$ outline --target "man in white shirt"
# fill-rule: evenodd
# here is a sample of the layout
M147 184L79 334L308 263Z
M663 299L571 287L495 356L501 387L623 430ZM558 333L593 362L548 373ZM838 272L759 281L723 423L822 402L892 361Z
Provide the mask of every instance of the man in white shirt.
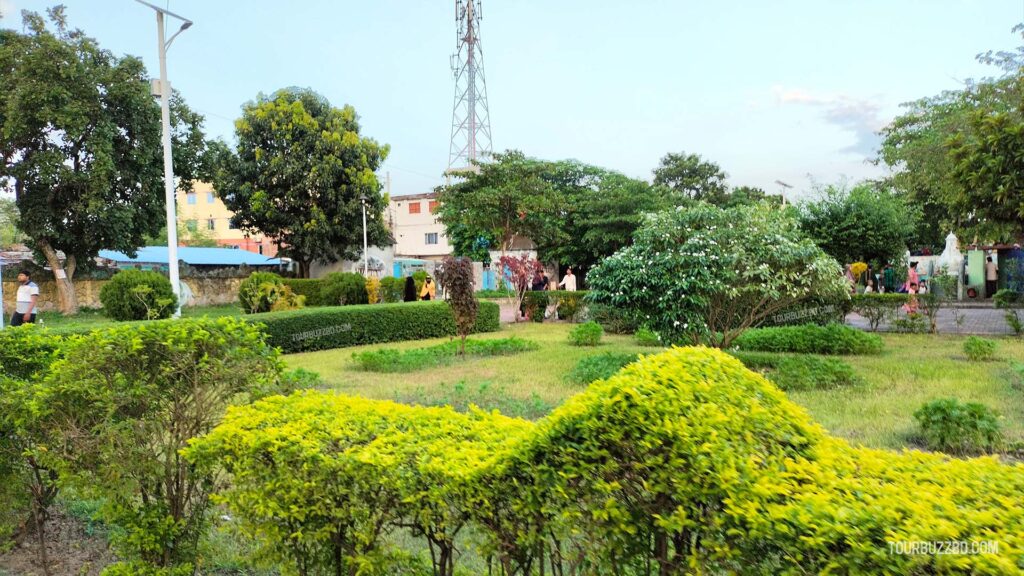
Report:
M36 319L37 309L37 302L40 292L38 286L31 280L29 271L21 271L18 276L18 280L20 284L17 290L15 311L12 315L10 322L11 326L18 326L24 323L34 323Z
M997 289L998 271L997 264L993 260L991 256L988 256L985 264L986 274L986 296L990 298L994 295Z
M568 267L565 275L559 284L560 287L564 287L565 290L572 292L577 290L576 278L573 274L571 267Z

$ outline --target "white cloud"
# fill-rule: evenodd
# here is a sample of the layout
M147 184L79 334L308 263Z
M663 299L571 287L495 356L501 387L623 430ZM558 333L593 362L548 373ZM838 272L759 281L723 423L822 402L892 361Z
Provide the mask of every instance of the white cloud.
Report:
M816 94L800 88L787 88L776 84L771 90L776 105L806 105L820 108L825 121L850 132L854 135L855 141L852 145L842 148L841 152L861 155L867 157L874 155L881 141L877 133L888 123L881 116L881 105L877 98L863 99L841 94Z

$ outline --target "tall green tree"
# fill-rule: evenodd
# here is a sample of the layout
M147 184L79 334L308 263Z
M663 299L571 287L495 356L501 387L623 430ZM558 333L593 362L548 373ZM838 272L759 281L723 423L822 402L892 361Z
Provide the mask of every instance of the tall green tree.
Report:
M389 147L361 134L356 111L352 106L333 107L327 99L312 90L292 87L280 90L269 96L263 94L243 106L242 116L235 124L238 143L234 150L222 143L215 145L214 186L227 207L234 212L232 222L236 227L253 232L261 232L279 242L282 254L296 260L303 277L308 277L310 264L315 261L325 263L356 257L362 250L363 238L361 198L365 198L368 240L373 246L393 243L383 219L385 206L376 172L388 154Z
M713 204L719 205L724 203L728 195L727 174L716 163L704 160L700 155L682 152L668 154L662 158L658 167L654 169L654 184L668 187L685 199L703 201Z
M438 201L437 218L444 224L458 255L471 255L482 256L484 252L473 248L484 244L505 254L511 247L515 237L534 239L545 235L564 206L564 199L551 180L551 163L528 158L520 150L493 154L490 162L474 162L474 171L464 173L460 181L438 188Z
M0 249L5 248L15 243L22 242L25 238L23 233L18 229L17 224L19 220L19 216L16 203L13 199L5 198L0 198Z
M42 15L24 12L24 33L0 29L0 170L0 185L13 187L19 214L18 227L27 235L30 244L54 272L62 312L75 313L78 307L72 282L76 269L89 265L100 249L113 249L133 254L146 235L158 231L164 212L160 112L149 91L148 74L139 58L114 56L81 31L69 28L62 6L47 11L54 30L50 30ZM194 137L202 118L187 110L180 99L174 107L180 133ZM178 173L186 186L193 180L188 150L197 148L193 138L192 145L178 141L183 154ZM62 262L57 252L63 252L66 257Z
M844 186L833 185L819 191L819 198L807 201L799 205L800 226L824 251L841 263L850 263L861 261L878 266L899 261L907 249L908 242L914 235L919 214L919 210L909 206L904 197L868 184L861 184L849 189Z

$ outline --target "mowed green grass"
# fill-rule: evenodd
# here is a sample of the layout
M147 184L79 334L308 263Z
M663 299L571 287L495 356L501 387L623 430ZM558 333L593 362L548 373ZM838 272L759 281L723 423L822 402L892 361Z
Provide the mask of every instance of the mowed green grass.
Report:
M844 357L865 380L865 385L841 390L794 392L788 395L833 434L870 447L897 448L909 446L915 427L913 411L929 400L948 396L985 404L1000 412L1008 440L1024 440L1024 388L1010 368L1010 360L1024 362L1024 342L1008 338L999 339L996 362L968 362L960 349L964 336L884 334L885 350L881 355ZM288 366L317 371L329 388L352 395L424 404L472 402L517 416L536 417L584 388L566 382L566 376L582 357L607 351L655 353L660 349L636 346L631 336L604 335L603 344L594 348L573 347L566 341L572 325L523 323L504 327L501 331L473 338L521 337L539 342L541 349L512 356L476 359L405 374L382 374L357 371L352 361L352 352L385 347L404 349L428 346L448 340L438 339L322 351L286 356Z

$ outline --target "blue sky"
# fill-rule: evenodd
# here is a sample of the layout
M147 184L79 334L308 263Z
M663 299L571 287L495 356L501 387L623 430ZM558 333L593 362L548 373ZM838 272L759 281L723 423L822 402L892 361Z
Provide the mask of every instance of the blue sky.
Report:
M805 192L812 183L877 176L882 170L866 163L878 143L872 133L899 113L900 103L960 87L964 79L992 74L994 70L977 63L973 56L987 49L1009 49L1022 43L1009 30L1024 19L1024 0L818 0L736 1L484 0L482 38L495 150L517 148L533 156L549 159L573 158L646 179L666 151L695 152L722 165L734 185L756 185L776 193L778 178ZM262 93L293 85L313 88L337 105L352 104L360 115L364 134L391 145L391 154L382 171L391 173L393 195L425 192L441 182L448 159L453 85L448 58L455 48L454 2L450 0L293 1L151 0L195 21L169 51L169 78L193 107L207 116L207 133L231 139L241 104ZM155 18L150 10L130 0L64 0L70 21L115 53L140 55L153 75L157 74ZM21 9L42 11L54 1L0 0L3 27L19 28Z

